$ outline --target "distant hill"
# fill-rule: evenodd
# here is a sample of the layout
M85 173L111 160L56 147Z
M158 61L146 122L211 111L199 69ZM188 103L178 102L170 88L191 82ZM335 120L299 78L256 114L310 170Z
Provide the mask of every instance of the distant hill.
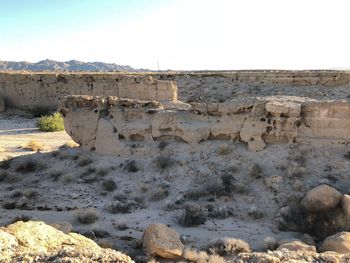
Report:
M129 66L125 65L121 65L99 62L83 62L75 60L65 61L67 62L61 62L47 59L34 63L23 61L18 62L12 61L0 61L0 71L14 71L18 70L31 71L53 71L57 72L66 71L87 71L98 72L121 71L130 71L134 72L141 71L150 71L143 69L135 69Z

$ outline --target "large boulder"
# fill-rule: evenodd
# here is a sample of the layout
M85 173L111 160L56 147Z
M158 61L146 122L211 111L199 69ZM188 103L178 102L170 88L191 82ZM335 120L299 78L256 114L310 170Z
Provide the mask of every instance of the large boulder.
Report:
M133 262L129 257L117 251L110 249L104 249L100 247L93 241L79 234L73 233L66 234L51 226L47 225L43 222L37 221L31 221L25 222L19 221L6 227L0 227L0 262L21 262L25 258L25 262L45 262L49 259L53 262L114 262L129 263Z
M0 96L0 113L3 112L5 112L6 106L5 108L5 103L4 99Z
M156 224L150 224L145 230L143 236L143 247L145 254L150 255L159 256L164 258L173 259L179 258L183 252L184 246L181 241L179 235L174 229L170 228L163 224L158 223Z
M350 253L350 232L341 232L334 235L327 237L323 242L320 248L318 249L322 252L329 251L334 251L341 254L345 254Z
M286 250L293 251L301 251L316 252L316 250L315 246L308 245L302 242L298 241L291 241L293 242L288 242L281 245L277 248L277 250L288 249Z
M337 207L342 197L341 193L335 189L329 186L324 184L316 187L310 190L305 197L301 200L301 205L306 212L313 213L319 213L327 211L336 207Z

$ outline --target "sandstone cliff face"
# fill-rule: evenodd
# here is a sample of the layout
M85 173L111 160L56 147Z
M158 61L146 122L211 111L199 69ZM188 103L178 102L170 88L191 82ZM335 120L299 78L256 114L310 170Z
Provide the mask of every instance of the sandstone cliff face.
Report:
M344 71L237 71L233 72L215 72L195 73L187 72L130 74L124 73L107 73L103 74L93 73L69 73L65 74L43 73L28 74L10 73L0 73L0 96L3 96L9 106L23 108L30 108L38 106L50 107L56 109L61 98L68 95L95 95L115 96L127 98L147 100L177 100L175 81L179 89L179 100L186 102L222 102L240 97L270 96L280 94L291 96L300 96L314 98L320 100L345 98L350 95L350 72Z
M109 96L68 96L61 103L61 111L64 117L66 130L71 137L84 148L103 154L119 154L127 143L138 141L149 142L165 140L178 140L183 142L196 144L211 139L238 140L246 142L251 150L256 151L262 150L267 143L289 142L317 142L321 140L334 143L344 143L350 141L350 124L345 117L350 114L350 104L346 101L332 101L322 102L307 98L281 96L230 100L223 103L162 103L154 101L145 101L125 99Z
M57 109L59 100L67 95L83 94L90 95L109 95L135 99L167 101L177 101L177 87L174 81L157 80L151 76L143 75L92 74L6 74L2 73L0 76L0 96L4 98L8 106L20 108L47 107L53 109Z

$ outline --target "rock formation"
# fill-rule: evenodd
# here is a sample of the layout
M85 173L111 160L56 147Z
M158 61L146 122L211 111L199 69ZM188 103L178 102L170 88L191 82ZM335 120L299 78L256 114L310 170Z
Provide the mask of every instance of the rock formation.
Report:
M0 94L6 101L8 106L25 109L39 107L44 107L54 110L58 108L58 104L60 99L67 95L81 94L94 95L109 95L135 99L167 101L177 101L177 89L175 81L158 80L151 76L144 75L90 74L0 74Z
M33 221L25 222L19 221L6 227L0 227L0 262L109 262L130 263L134 262L129 257L121 253L111 249L105 249L101 248L93 241L81 235L74 233L65 234L58 230L39 221Z
M350 72L343 71L228 71L226 72L181 72L147 73L138 74L132 73L67 73L63 74L49 73L0 73L0 96L4 97L9 106L20 108L48 107L52 109L57 109L59 100L68 95L102 95L145 100L162 100L173 96L174 85L175 81L179 89L179 100L186 102L222 102L240 97L271 96L278 94L314 98L319 100L345 98L350 95ZM153 91L158 88L159 93L156 97Z
M350 104L346 101L319 101L307 98L282 96L249 98L232 100L221 103L190 103L131 100L112 96L67 96L61 103L61 112L64 116L66 132L85 149L94 150L100 154L119 154L128 142L138 141L149 142L173 139L188 143L197 144L204 140L214 139L239 140L247 143L250 149L254 151L262 150L267 143L294 142L318 142L345 143L350 140L350 122L346 118L350 113Z

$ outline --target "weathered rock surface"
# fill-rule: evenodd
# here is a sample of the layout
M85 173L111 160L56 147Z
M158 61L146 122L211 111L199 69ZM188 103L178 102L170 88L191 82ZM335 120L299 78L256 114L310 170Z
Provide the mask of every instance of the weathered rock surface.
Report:
M147 73L138 74L132 73L68 73L64 74L46 73L0 73L0 95L5 98L10 106L24 108L30 108L38 106L46 106L56 109L61 98L68 95L106 95L147 100L160 100L160 97L156 98L151 94L154 87L160 88L160 93L169 95L168 88L172 89L169 81L177 82L179 90L179 99L186 102L222 102L240 97L265 96L272 96L276 94L282 94L292 96L303 96L321 100L345 98L350 94L350 71L272 71L262 70L256 71L208 72L181 72ZM166 91L162 90L167 85Z
M345 254L350 253L350 232L341 232L334 235L327 237L323 242L320 248L318 249L321 251L334 251L341 254Z
M313 263L318 262L322 263L329 262L335 263L342 262L348 262L350 259L350 254L343 255L333 252L318 253L309 251L302 251L304 250L296 251L292 251L285 249L273 251L269 251L266 253L257 252L251 253L241 253L233 257L229 262L242 263L250 262L259 263L307 263L305 262Z
M304 198L302 199L301 204L304 209L308 212L311 213L315 213L324 212L328 210L332 209L338 206L339 202L341 201L342 195L340 192L333 188L327 185L320 185L310 190Z
M45 107L57 110L60 99L67 95L83 94L90 95L99 95L116 96L126 98L148 100L173 101L177 101L177 87L175 81L165 80L160 80L148 75L130 75L108 74L8 74L0 73L0 94L6 101L9 106L26 109L28 108Z
M145 254L150 255L159 256L164 258L173 259L179 258L183 252L184 246L181 242L179 235L175 230L170 228L163 224L158 223L156 224L152 224L147 227L144 231L143 238L142 237L143 243L143 247Z
M84 262L129 262L133 262L129 257L117 251L110 249L102 249L93 241L81 235L74 233L66 234L40 221L31 221L25 222L19 221L6 227L0 227L0 262Z
M277 250L288 249L286 250L293 251L303 251L316 252L316 250L315 246L308 245L299 241L291 241L293 242L288 242L281 245L277 248Z
M341 202L342 206L342 210L344 214L345 214L348 220L350 220L350 195L343 194Z
M294 142L313 142L324 141L334 143L341 143L350 141L350 122L344 117L350 115L350 103L345 101L336 101L322 102L307 98L280 96L270 97L237 99L220 103L194 103L188 104L180 102L163 102L132 100L109 96L69 96L61 101L60 107L65 119L65 126L68 134L85 149L95 149L98 154L119 154L126 142L135 141L151 142L162 140L176 139L188 143L198 143L204 140L213 139L240 140L247 143L249 148L254 151L262 150L267 143Z
M0 113L3 112L5 112L6 107L5 102L5 101L0 95Z

